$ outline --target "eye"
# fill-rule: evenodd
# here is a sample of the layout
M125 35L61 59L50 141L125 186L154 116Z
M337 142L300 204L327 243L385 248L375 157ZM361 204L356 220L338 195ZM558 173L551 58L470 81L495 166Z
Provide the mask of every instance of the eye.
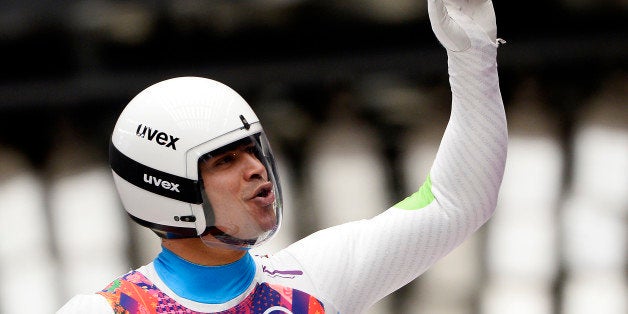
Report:
M227 153L221 156L219 156L213 164L214 166L218 166L225 165L229 164L235 160L237 156L237 153L233 152L235 153Z
M244 151L249 154L256 154L257 151L255 145L249 145L244 148Z

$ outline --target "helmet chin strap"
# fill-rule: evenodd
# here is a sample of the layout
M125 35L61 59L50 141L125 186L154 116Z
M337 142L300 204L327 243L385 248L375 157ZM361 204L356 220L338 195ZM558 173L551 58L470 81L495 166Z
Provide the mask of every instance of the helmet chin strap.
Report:
M220 241L226 244L238 246L249 246L254 245L257 241L257 239L241 239L230 235L224 232L215 226L207 227L203 235L211 234L214 237Z

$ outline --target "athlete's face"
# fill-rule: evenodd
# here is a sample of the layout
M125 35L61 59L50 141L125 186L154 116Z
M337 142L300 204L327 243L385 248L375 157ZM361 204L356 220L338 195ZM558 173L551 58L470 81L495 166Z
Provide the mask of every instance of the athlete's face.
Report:
M254 238L276 226L276 216L273 205L275 201L275 196L265 167L255 154L256 148L254 143L247 143L216 155L200 163L199 167L205 190L215 215L215 226L227 234L242 239L249 239Z

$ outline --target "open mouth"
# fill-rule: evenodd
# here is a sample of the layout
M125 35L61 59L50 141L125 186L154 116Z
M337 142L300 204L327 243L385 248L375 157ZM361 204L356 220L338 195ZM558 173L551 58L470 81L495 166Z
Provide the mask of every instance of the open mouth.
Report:
M262 188L256 195L256 197L266 197L272 192L270 188Z
M253 197L252 198L253 201L260 206L265 207L273 204L275 200L275 196L272 188L273 186L271 182L266 182L257 188Z

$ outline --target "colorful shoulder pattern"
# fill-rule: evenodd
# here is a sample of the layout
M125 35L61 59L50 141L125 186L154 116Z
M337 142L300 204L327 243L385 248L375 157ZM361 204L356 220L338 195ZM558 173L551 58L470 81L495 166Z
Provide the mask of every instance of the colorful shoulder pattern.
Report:
M105 289L96 293L105 297L116 314L141 314L174 313L197 314L209 314L190 310L160 290L147 278L141 273L137 271L132 271L111 282ZM323 305L318 299L302 291L284 286L266 283L258 283L254 289L242 302L230 309L213 313L222 314L248 314L281 313L308 314L321 314L325 313Z

